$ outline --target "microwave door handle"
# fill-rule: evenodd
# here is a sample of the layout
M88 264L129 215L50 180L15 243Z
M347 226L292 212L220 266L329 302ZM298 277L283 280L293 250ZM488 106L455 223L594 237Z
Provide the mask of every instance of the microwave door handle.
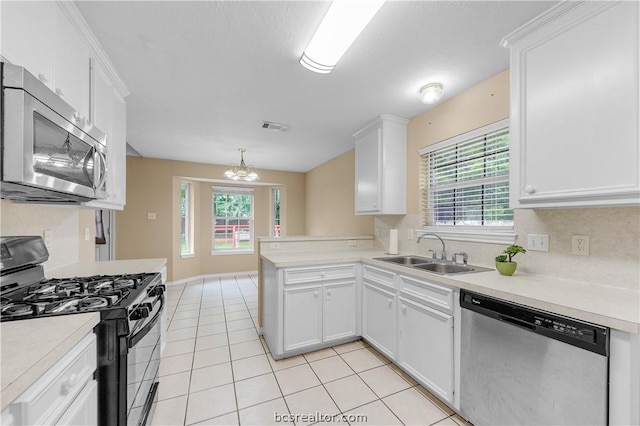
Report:
M94 151L98 151L92 146L87 154L84 159L83 167L83 171L85 175L85 176L89 181L92 186L94 186L95 176L91 176L91 175L88 171L88 163L91 158L95 158L95 154ZM95 161L94 159L94 163L95 165Z
M102 152L94 147L95 151L97 154L97 156L100 160L100 164L99 171L101 174L99 182L95 189L99 190L102 188L106 181L107 177L107 165L106 158Z

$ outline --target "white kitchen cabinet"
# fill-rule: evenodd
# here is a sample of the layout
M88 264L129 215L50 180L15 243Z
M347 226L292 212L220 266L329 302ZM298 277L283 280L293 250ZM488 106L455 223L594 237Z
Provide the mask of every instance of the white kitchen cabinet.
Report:
M326 343L346 338L357 336L356 321L356 283L354 277L353 279L335 282L328 282L324 285L323 292L323 306L322 341Z
M406 214L406 126L408 120L388 115L382 115L353 135L355 143L355 214Z
M88 207L123 210L126 200L126 103L99 62L92 59L91 66L91 121L102 131L106 134L107 156L107 179L106 186L107 198L87 203Z
M315 345L322 343L322 320L323 316L322 305L322 283L308 285L284 288L284 351L293 351L298 349Z
M510 193L510 207L521 208L640 205L639 62L639 39L640 6L639 2L562 2L506 37L502 43L511 50Z
M24 67L88 120L89 114L89 48L86 42L68 16L66 7L54 2L12 2L1 3L2 48L1 54L7 61Z
M0 423L7 426L20 425L41 425L68 424L97 425L98 419L96 382L92 379L97 366L97 350L95 334L91 333L83 339L57 362L50 369L1 412Z
M359 313L356 279L357 275L356 265L352 263L319 266L276 268L264 259L261 263L262 272L263 322L262 332L274 358L278 359L323 348L357 339L360 334L358 317Z
M392 292L375 285L368 281L364 280L362 288L362 335L369 343L391 360L395 360L396 352L396 294Z
M399 331L398 352L398 364L442 400L450 404L454 404L454 323L453 316L439 311L401 296L399 302L398 327Z

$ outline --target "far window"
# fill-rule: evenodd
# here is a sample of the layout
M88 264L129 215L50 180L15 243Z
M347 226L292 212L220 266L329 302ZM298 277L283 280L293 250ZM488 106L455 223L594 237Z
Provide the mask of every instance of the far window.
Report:
M212 253L253 252L253 188L213 187L213 230Z
M192 236L193 232L192 207L191 184L186 182L181 182L181 200L180 204L181 216L181 255L186 255L193 254L193 245Z
M423 226L442 232L465 228L485 232L489 230L513 230L513 212L509 207L509 131L508 122L504 120L455 138L421 149L422 199L422 216Z
M272 216L273 220L272 227L272 236L277 237L281 237L280 201L280 196L281 192L279 188L272 188Z

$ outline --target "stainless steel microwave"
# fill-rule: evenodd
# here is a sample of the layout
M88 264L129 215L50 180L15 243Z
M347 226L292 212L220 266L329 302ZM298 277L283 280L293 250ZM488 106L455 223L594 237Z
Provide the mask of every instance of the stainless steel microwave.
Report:
M107 159L106 136L24 68L6 63L0 63L2 85L0 115L2 125L0 134L1 146L0 170L1 174L0 190L2 198L25 202L50 203L79 203L107 197Z

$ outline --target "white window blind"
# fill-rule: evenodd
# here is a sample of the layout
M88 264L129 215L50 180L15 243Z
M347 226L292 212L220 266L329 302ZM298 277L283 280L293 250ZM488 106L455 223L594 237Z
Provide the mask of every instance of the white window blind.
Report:
M421 166L422 214L423 226L427 226L491 228L497 230L513 227L513 211L509 209L509 124L503 121L426 148L421 151Z

